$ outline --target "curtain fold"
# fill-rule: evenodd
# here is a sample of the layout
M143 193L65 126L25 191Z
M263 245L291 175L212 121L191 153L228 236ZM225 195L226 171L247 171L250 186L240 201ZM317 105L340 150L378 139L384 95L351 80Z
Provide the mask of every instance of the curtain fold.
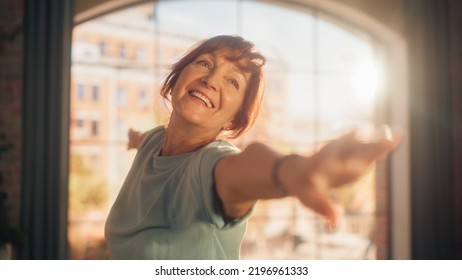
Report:
M23 171L21 214L21 222L27 233L28 243L19 253L19 259L67 259L67 212L69 121L69 97L71 41L73 10L73 0L25 0L24 37L25 70L24 77Z
M451 37L450 47L451 61L451 90L453 94L453 125L454 129L453 142L454 151L453 156L453 161L454 163L453 170L455 170L454 178L454 186L455 190L453 199L454 203L454 223L455 229L454 233L455 239L455 259L462 260L462 172L457 172L456 170L462 170L462 84L462 12L462 1L458 0L449 0L450 37Z
M409 47L410 90L411 94L410 106L411 118L411 136L412 220L412 259L452 259L454 255L453 249L454 245L453 208L452 198L453 194L452 137L452 114L451 103L452 95L450 85L449 63L450 59L449 52L448 0L406 0L406 22Z

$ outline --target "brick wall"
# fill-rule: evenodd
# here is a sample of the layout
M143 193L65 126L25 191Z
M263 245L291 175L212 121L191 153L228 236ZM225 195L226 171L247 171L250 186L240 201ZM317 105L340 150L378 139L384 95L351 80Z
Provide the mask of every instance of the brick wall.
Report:
M10 210L9 214L12 224L18 226L20 221L21 171L22 166L21 162L22 138L22 110L23 82L23 34L22 27L24 10L23 7L23 0L0 0L0 106L0 135L4 135L3 139L0 138L0 144L13 144L13 148L2 155L0 159L0 170L3 175L3 185L0 186L0 190L6 192L8 196L7 205Z
M454 199L455 207L454 211L455 221L455 246L456 259L462 259L462 14L462 1L458 0L450 0L450 19L449 23L450 27L451 66L451 72L453 100L453 118L454 136L453 140L454 150Z

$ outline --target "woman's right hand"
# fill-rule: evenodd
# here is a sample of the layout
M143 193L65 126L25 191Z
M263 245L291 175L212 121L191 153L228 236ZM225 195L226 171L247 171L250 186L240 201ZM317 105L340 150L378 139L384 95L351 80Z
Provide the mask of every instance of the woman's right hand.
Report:
M145 134L135 130L134 131L131 127L128 131L128 137L127 150L136 149L140 148L139 147L139 146L144 138Z

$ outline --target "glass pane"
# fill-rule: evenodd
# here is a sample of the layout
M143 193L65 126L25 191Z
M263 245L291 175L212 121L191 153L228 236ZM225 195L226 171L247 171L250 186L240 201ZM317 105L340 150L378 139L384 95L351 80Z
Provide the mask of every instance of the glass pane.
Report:
M255 43L264 55L268 58L269 62L276 65L285 70L289 69L301 71L305 71L308 69L313 69L313 49L314 45L313 38L313 30L314 18L308 14L303 13L276 5L272 5L256 1L242 1L242 35L247 39Z
M157 17L159 25L163 32L168 32L182 36L189 39L192 43L196 43L198 39L203 39L221 34L238 34L238 19L237 17L238 1L217 0L213 1L207 0L184 0L182 1L160 1L154 9ZM191 46L183 46L188 49Z
M319 65L320 71L329 73L347 73L351 71L351 65L360 58L373 56L373 52L374 50L371 44L362 37L361 38L350 32L330 22L320 18L317 22L318 32L317 30L318 46L317 51L320 63Z
M144 5L124 10L86 22L74 28L73 39L72 67L70 147L69 222L68 226L70 250L70 259L107 259L105 248L103 228L106 217L132 162L135 153L126 149L128 129L146 130L160 123L161 115L158 110L159 100L154 93L158 91L158 85L154 69L154 26L150 17L152 13L152 5Z

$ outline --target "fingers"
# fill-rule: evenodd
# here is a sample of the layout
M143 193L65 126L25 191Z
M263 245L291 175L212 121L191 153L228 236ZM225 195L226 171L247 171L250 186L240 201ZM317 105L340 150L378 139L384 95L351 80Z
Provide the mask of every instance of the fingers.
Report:
M303 204L318 214L324 217L330 229L333 229L337 227L339 220L337 212L335 208L328 198L328 190L334 187L346 184L356 179L365 173L373 162L383 157L395 148L401 141L403 137L402 131L398 129L392 129L388 126L384 126L373 133L366 135L357 130L353 130L330 142L317 152L310 157L309 174L308 185L303 186L299 191L294 193Z
M338 214L333 204L330 203L326 201L325 201L315 210L314 211L319 214L323 217L329 229L329 230L333 230L337 228L339 221Z
M129 150L137 148L138 144L139 144L139 140L140 132L132 129L131 127L128 131L128 137L127 150Z
M354 130L339 138L339 144L337 144L337 150L340 150L340 154L345 157L357 157L357 161L363 159L369 162L376 160L384 156L398 146L403 137L402 130L398 128L392 129L389 126L385 125L373 132Z
M391 148L394 148L401 141L403 137L403 133L401 128L397 127L393 128L387 125L383 125L378 129L371 134L369 140L364 142L375 143L382 143L380 142L388 143Z
M403 137L403 132L399 129L392 129L388 126L384 126L376 132L374 137L372 141L367 144L364 149L364 153L369 153L371 160L379 159L383 157L397 147L401 141Z
M324 196L319 196L319 197L305 201L301 200L302 203L316 213L322 216L330 230L333 230L337 228L339 221L339 217L337 212L336 209L333 204L329 202L327 198Z

